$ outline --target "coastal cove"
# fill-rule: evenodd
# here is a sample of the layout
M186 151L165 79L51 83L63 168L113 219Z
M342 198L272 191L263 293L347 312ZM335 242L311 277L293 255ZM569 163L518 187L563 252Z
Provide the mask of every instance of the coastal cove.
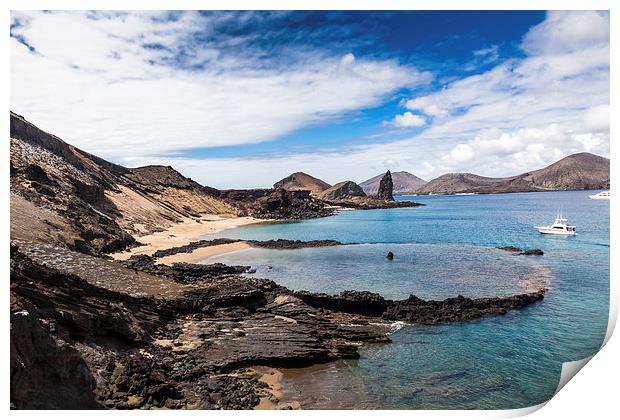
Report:
M432 325L407 325L390 335L392 344L365 344L359 349L360 359L283 371L283 398L292 398L292 390L298 390L296 396L303 408L435 408L458 409L481 408L516 408L534 405L551 398L557 386L562 362L580 359L597 352L606 331L609 303L609 202L588 199L591 191L554 192L455 196L416 196L415 201L428 205L413 209L391 209L343 212L331 217L306 221L249 225L208 235L204 239L219 237L261 240L277 238L303 240L331 239L353 244L363 252L346 252L344 247L291 250L246 249L209 258L206 262L235 263L242 260L268 278L271 271L279 283L290 288L332 293L352 289L386 293L392 298L406 298L408 293L417 294L422 298L442 298L442 282L470 281L459 286L466 297L488 295L483 286L510 286L510 280L534 271L536 281L544 281L549 289L543 301L505 315L467 322ZM541 235L533 229L533 225L550 222L559 208L579 230L575 238L558 238ZM544 249L544 256L517 256L494 249L506 245ZM350 266L360 268L360 280L347 275ZM342 387L349 390L347 399L333 390ZM385 254L392 249L395 255L394 262L385 261ZM481 270L490 268L499 274L493 285L493 275ZM441 276L452 271L461 272L463 276ZM270 269L253 264L259 260Z

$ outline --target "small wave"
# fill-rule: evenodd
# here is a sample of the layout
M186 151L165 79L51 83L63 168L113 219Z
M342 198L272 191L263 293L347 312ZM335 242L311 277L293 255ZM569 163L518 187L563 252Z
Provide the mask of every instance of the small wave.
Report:
M402 321L396 321L390 324L390 331L386 334L390 335L395 333L401 329L406 325L406 323Z

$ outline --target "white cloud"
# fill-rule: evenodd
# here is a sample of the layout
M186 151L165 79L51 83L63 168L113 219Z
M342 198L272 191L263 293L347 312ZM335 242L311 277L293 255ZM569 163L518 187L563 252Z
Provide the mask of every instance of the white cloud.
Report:
M192 49L192 38L197 31L207 36L219 15L207 17L192 13L182 13L178 20L154 19L153 13L122 13L92 20L86 12L15 12L11 15L21 23L11 31L24 38L37 52L32 52L15 38L11 38L11 109L75 145L107 158L117 160L142 156L146 151L153 155L170 155L185 149L257 143L272 140L296 130L378 104L397 89L415 86L428 80L429 75L391 60L371 60L356 58L351 52L338 57L318 50L307 49L291 53L291 62L265 64L264 58L256 57L260 52L246 50L242 47L228 48L215 41L209 48ZM161 64L183 49L184 68ZM204 63L209 65L195 69L186 67Z
M522 47L529 55L544 55L569 53L583 50L599 46L608 46L610 37L609 14L605 12L587 11L574 12L568 11L554 11L549 13L545 21L530 30L523 40Z
M500 169L507 175L514 175L541 167L570 154L585 151L607 155L609 151L605 135L590 133L574 134L555 123L541 128L524 128L511 132L503 132L499 130L492 130L484 131L470 142L457 145L441 158L445 165L464 170L471 167L480 168L487 173Z
M595 106L585 111L584 118L585 126L589 129L597 131L609 131L610 123L610 106L606 104Z
M426 122L425 118L419 115L413 114L410 112L406 112L401 115L396 115L392 123L395 127L419 127L423 126Z
M432 126L419 136L427 140L452 145L441 155L441 165L435 165L435 170L480 172L485 175L498 176L514 174L545 165L568 154L583 151L609 156L609 17L607 13L589 12L550 12L546 20L530 30L524 38L522 47L528 55L524 58L508 60L486 72L452 82L437 92L405 101L406 108L433 117Z
M53 46L57 58L31 54L12 38L12 108L46 129L87 150L114 158L125 165L169 164L202 183L220 188L267 186L296 170L305 171L333 183L346 179L361 181L389 169L406 170L429 180L445 172L466 171L488 176L508 176L545 166L573 152L588 151L609 157L609 14L593 12L550 12L544 22L530 30L523 40L524 58L506 60L486 72L451 82L437 92L411 98L403 103L408 111L398 116L423 114L427 129L417 136L397 141L364 144L339 150L293 153L250 159L187 159L174 156L174 151L189 147L259 142L379 102L400 86L425 82L428 76L392 61L368 61L344 51L342 56L327 56L315 51L306 52L304 64L267 69L256 66L253 57L230 56L217 49L192 58L197 62L208 60L213 71L187 72L159 66L146 66L144 61L166 53L140 49L125 41L138 33L153 41L175 46L179 33L164 26L155 31L139 19L127 17L124 23L113 20L122 42L97 35L108 29L95 27L95 33L85 31L82 39L59 40L55 35L30 28L23 33L34 46L47 35L67 48ZM82 42L98 53L82 63L83 72L70 68L72 44ZM122 60L105 57L119 51ZM192 21L169 24L191 27Z

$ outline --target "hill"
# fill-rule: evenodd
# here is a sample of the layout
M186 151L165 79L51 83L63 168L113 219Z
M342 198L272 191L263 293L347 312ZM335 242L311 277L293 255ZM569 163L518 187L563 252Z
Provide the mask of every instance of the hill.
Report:
M12 239L33 239L64 246L87 253L104 253L123 248L136 242L131 235L150 233L202 213L225 215L234 215L238 212L234 207L222 200L209 194L209 190L180 174L170 167L154 166L132 169L114 164L70 145L59 138L41 130L17 114L10 113L11 234Z
M392 172L393 190L394 195L397 195L414 192L426 184L426 181L406 171ZM384 172L359 184L367 195L372 196L376 195L379 187L379 183L384 175Z
M499 178L485 177L469 173L452 173L446 174L432 180L415 192L422 194L486 193L528 192L552 190L566 190L599 189L609 188L610 178L610 163L609 159L589 153L578 153L566 157L544 168L510 177Z
M290 191L297 191L306 190L316 195L330 188L331 185L321 180L303 172L296 172L273 184L274 189L278 189L281 188Z
M128 168L112 163L79 149L40 129L19 115L10 112L10 173L11 239L33 240L52 244L95 255L114 252L136 244L133 235L139 236L163 230L177 223L206 214L227 217L246 215L262 218L278 219L320 217L332 214L322 202L304 193L281 190L244 190L231 193L204 186L184 176L170 166L154 165L136 168Z
M577 153L566 157L549 166L531 173L522 175L523 179L531 183L538 188L547 189L600 189L609 187L610 179L610 160L600 156L589 153Z

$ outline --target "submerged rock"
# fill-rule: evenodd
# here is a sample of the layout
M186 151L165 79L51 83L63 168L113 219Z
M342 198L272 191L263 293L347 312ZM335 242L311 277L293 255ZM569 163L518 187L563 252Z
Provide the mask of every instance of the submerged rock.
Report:
M518 253L523 251L522 249L517 247L511 246L505 246L501 247L497 247L497 249L505 251L510 252Z
M540 256L544 255L544 252L540 249L530 249L520 253L520 255L527 255L525 256L531 255L535 255Z
M539 256L544 255L544 251L538 248L534 249L523 250L520 248L512 246L502 246L504 247L500 247L496 248L498 249L518 254L519 255L523 255L527 256L531 255L535 255Z

